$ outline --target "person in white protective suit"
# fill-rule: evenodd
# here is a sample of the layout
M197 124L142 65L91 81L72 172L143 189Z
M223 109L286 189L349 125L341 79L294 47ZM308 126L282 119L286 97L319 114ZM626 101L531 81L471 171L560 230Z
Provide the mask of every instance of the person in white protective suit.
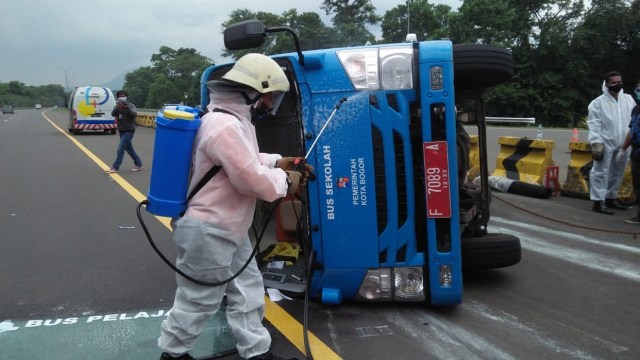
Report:
M617 201L617 196L621 185L628 156L618 156L625 139L635 102L632 97L622 91L623 85L621 74L617 72L608 72L605 77L602 87L603 94L592 101L588 107L588 121L589 133L588 140L591 145L593 157L593 163L589 178L590 188L590 198L593 202L593 211L610 215L614 214L613 209L625 210L628 208Z
M275 61L261 54L246 54L221 79L206 83L211 91L208 113L204 115L194 143L193 174L189 192L214 165L221 165L221 169L189 202L184 216L174 222L174 239L177 249L177 267L190 276L202 281L217 282L225 280L237 273L250 257L252 252L248 231L252 222L257 198L273 201L295 192L299 185L305 185L310 165L300 171L293 171L295 158L283 158L279 155L259 153L255 129L251 122L251 107L273 109L289 89L289 83L283 70ZM265 305L263 280L254 258L248 267L235 279L221 286L203 286L177 275L177 288L173 306L168 316L162 323L158 345L162 352L161 359L193 359L189 353L207 320L218 311L225 294L227 298L226 317L237 343L236 347L240 356L246 359L283 359L270 352L271 336L262 323Z

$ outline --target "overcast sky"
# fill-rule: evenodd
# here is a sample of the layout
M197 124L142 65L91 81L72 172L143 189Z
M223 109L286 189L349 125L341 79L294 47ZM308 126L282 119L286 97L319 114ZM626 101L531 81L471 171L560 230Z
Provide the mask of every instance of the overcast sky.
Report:
M96 1L74 0L0 0L0 82L19 81L29 85L58 84L65 85L65 78L70 78L69 86L97 85L111 81L120 74L142 66L150 66L150 57L164 45L176 49L181 47L192 48L217 62L229 61L219 55L223 47L221 23L229 18L229 14L236 9L271 12L279 15L291 8L296 8L298 13L313 11L326 18L320 7L322 0L235 0L231 1L211 0L116 0ZM397 0L372 0L378 14L382 15L388 10L407 1ZM433 0L433 4L444 3L456 9L462 4L462 0Z

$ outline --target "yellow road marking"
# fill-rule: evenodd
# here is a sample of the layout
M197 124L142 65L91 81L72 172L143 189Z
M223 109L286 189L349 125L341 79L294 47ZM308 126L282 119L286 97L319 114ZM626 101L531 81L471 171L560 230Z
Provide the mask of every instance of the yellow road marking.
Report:
M58 126L50 119L43 112L43 116L51 125L65 136L102 169L106 172L110 167L88 149L81 143ZM109 174L116 183L117 183L137 201L139 202L146 200L146 196L139 191L118 174L114 173L115 174ZM154 216L168 229L171 230L170 222L170 218Z
M267 319L290 341L298 348L301 353L305 354L303 331L303 325L301 324L282 308L265 297L267 299L265 309ZM311 332L308 333L309 343L312 355L316 359L328 360L343 359L338 355L328 346L319 339Z
M281 307L265 296L265 316L270 323L275 327L300 351L305 354L303 334L303 326L294 318ZM325 344L311 332L309 332L309 344L314 358L326 360L341 359L330 347ZM65 136L102 169L106 172L110 167L72 136L59 127L48 117L43 112L42 115L51 125ZM147 198L138 190L117 173L108 175L115 181L139 203ZM170 218L155 216L165 227L171 231Z

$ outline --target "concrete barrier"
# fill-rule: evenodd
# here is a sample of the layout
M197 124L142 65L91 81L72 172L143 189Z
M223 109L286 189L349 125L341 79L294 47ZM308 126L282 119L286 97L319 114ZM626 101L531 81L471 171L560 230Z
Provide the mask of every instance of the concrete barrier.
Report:
M469 165L469 169L467 173L467 179L469 182L473 181L476 177L480 175L480 160L478 140L478 135L470 135L470 142Z
M589 199L589 173L592 166L592 158L591 147L588 142L573 142L568 144L571 155L567 169L567 177L561 188L561 195L564 196Z
M567 170L567 177L561 188L561 196L590 199L589 177L593 162L591 147L588 142L573 142L569 144L569 148L571 155ZM618 195L618 199L625 202L635 202L635 196L633 192L631 174L631 167L627 164L623 177L623 181Z
M499 176L532 184L544 185L544 179L547 167L555 165L552 156L552 151L555 147L554 140L537 140L525 138L511 137L499 137L498 142L501 146L500 151L496 160L496 168L492 175Z
M136 123L140 126L146 127L155 128L156 126L155 120L156 114L142 113L138 113L137 120L136 118Z
M631 173L631 167L629 163L625 169L623 177L623 181L619 192L617 197L620 201L628 203L635 203L636 198L633 191L633 187Z

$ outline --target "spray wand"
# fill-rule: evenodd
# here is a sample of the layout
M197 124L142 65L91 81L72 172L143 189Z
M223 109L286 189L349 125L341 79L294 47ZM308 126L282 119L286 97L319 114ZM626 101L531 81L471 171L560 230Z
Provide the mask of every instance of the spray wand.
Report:
M330 116L328 118L318 134L308 150L304 158L304 161L297 159L294 162L298 169L304 169L304 164L308 158L316 144L319 138L320 138L328 124L330 123L337 111L341 106L344 102L348 100L347 97L344 97L339 100ZM316 176L311 173L309 175L310 180L314 180Z
M332 119L337 111L344 102L348 100L345 96L338 101L338 102L335 107L335 108L321 129L318 135L310 147L305 156L305 160L307 159L317 142L323 133L325 129Z

